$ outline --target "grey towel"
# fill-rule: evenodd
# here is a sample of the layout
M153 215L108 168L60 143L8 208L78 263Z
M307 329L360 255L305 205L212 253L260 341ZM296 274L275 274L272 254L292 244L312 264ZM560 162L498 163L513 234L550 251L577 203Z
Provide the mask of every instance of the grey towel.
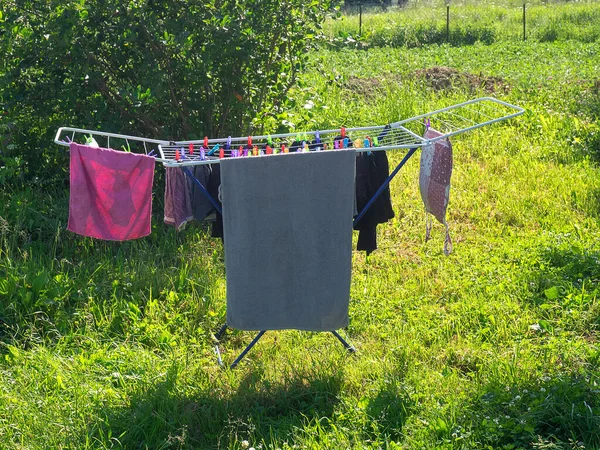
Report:
M352 242L352 224L354 197L355 152L351 150L299 153L251 158L231 158L221 161L221 190L225 240L225 260L227 280L227 323L230 327L245 330L295 329L317 331L328 331L347 326L351 273Z

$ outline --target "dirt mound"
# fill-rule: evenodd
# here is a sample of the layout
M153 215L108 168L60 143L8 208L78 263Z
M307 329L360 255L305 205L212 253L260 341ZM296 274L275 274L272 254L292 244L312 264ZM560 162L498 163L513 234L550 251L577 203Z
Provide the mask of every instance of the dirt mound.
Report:
M424 79L427 84L436 91L457 88L466 88L472 90L482 89L489 93L501 92L506 93L511 89L502 78L482 75L477 75L465 72L461 72L456 69L448 67L433 67L431 68L418 70L414 73L415 77Z
M375 97L382 92L382 82L377 78L372 77L368 78L350 77L344 81L343 86L350 91L364 95L367 98L371 98Z

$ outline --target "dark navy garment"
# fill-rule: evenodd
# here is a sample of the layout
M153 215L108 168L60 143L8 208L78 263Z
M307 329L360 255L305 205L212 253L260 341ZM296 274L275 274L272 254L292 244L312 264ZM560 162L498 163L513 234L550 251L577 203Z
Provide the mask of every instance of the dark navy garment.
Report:
M389 165L386 151L375 151L370 153L362 152L357 155L356 168L356 186L357 208L359 214L389 175ZM389 185L384 190L362 218L354 227L359 233L357 249L366 251L368 255L377 249L376 228L378 224L386 222L394 217L391 201Z

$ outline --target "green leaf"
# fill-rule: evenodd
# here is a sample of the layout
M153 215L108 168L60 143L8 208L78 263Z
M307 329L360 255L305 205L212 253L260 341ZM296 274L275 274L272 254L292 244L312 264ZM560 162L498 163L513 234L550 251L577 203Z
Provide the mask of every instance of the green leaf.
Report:
M556 286L552 286L554 287L549 288L544 291L545 296L549 299L551 300L555 300L559 298L560 296L560 292L558 287Z

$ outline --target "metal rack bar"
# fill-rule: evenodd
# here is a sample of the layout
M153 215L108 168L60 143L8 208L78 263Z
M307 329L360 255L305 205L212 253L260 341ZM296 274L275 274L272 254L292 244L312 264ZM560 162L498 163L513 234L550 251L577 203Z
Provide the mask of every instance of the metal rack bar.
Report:
M386 135L378 147L354 146L356 140L363 140L368 136L376 136L386 128L382 125L348 128L344 129L351 148L358 152L384 151L398 149L412 149L479 128L516 117L524 113L524 109L506 102L490 97L481 97L389 124ZM261 150L265 149L267 141L273 142L273 146L284 144L289 145L296 140L305 140L312 151L318 144L309 141L319 134L322 144L328 144L331 149L334 140L338 140L342 133L342 128L337 129L268 135L252 136L252 142ZM176 159L176 150L183 154L190 144L195 148L204 147L204 140L175 141L166 145L159 144L159 150L166 166L185 165L219 164L219 160L202 160L197 156L193 158ZM206 153L215 145L230 142L233 149L239 146L247 148L247 137L229 137L227 138L207 139ZM433 128L440 132L440 136L425 140L422 136L425 129L423 123L424 119L430 121ZM227 149L224 155L231 156L231 150Z
M71 136L69 139L74 142L76 134L80 134L85 136L102 137L107 139L107 147L110 147L110 139L123 139L128 145L130 141L142 143L146 154L148 154L148 144L154 144L157 150L159 145L168 145L169 141L141 137L93 130L69 127L60 127L57 132L54 139L55 143L62 146L69 146L70 142L61 139L62 133L71 132ZM155 156L156 161L166 163L170 162L168 160L156 157Z

